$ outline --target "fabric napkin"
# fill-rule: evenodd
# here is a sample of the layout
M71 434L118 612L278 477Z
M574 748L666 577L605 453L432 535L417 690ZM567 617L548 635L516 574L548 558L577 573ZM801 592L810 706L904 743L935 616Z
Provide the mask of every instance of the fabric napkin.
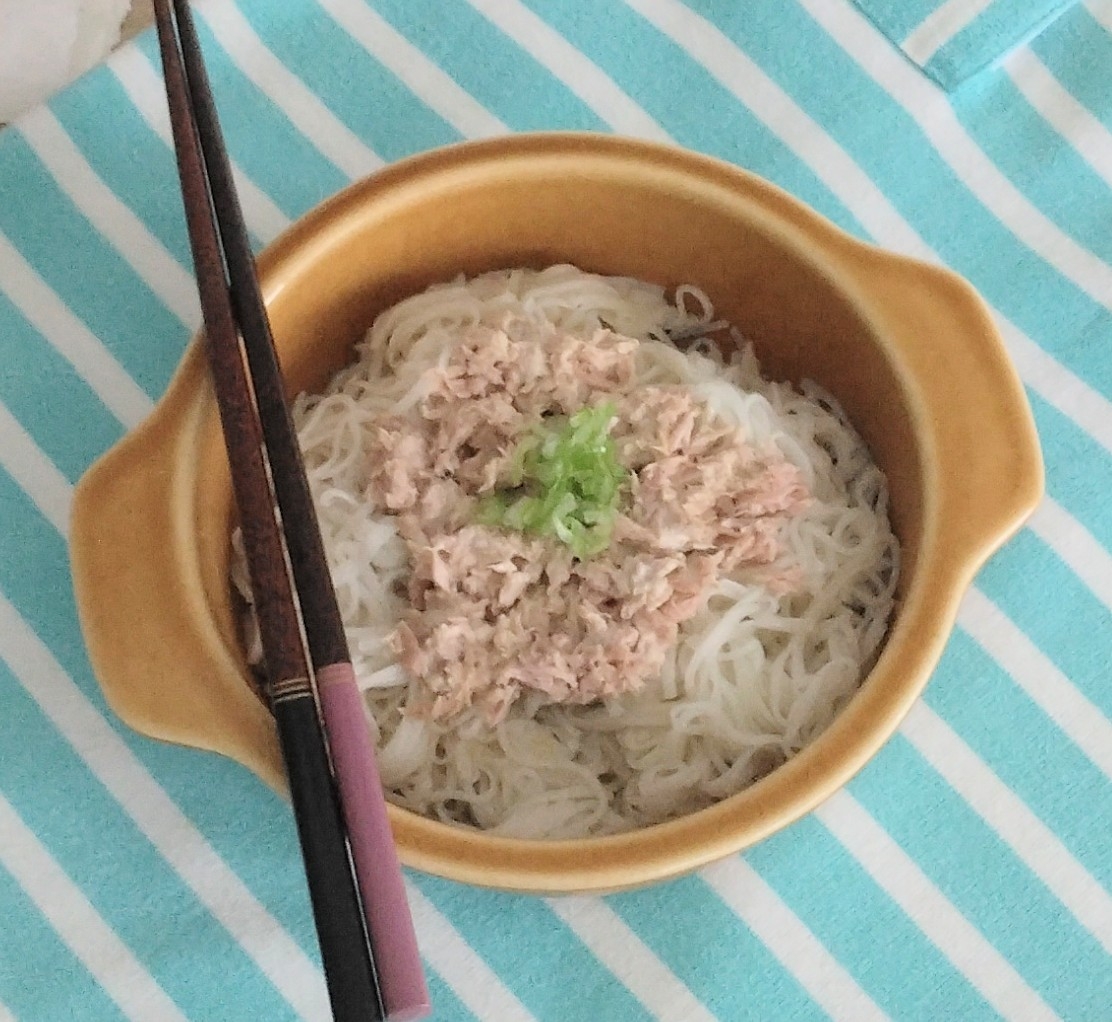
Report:
M20 0L0 0L0 124L40 102L102 60L120 38L120 27L130 5L128 0L35 0L34 4Z
M1065 10L1074 5L1077 0L855 0L884 33L898 45L908 57L947 89L954 89L975 73L998 62L1014 49L1031 39Z
M327 194L390 160L463 137L546 128L612 131L674 142L734 162L770 179L857 236L964 273L988 301L1030 397L1046 457L1048 497L1033 520L978 576L935 677L898 734L848 787L795 826L692 877L618 896L546 899L479 891L412 872L407 880L438 1019L492 1022L902 1020L1106 1022L1112 1000L1112 506L1112 2L1075 4L1028 42L948 96L849 0L596 0L197 0L200 30L254 241L260 246ZM0 1020L274 1021L325 1018L323 986L289 807L242 769L209 754L157 744L129 732L106 707L83 651L65 547L71 488L90 463L150 411L199 321L154 42L148 34L0 136Z

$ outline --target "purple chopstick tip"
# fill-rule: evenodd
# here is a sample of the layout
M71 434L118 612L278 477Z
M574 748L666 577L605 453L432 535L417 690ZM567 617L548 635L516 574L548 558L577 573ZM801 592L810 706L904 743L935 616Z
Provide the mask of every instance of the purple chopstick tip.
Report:
M390 826L375 756L364 714L364 705L351 664L343 663L326 666L316 672L317 686L342 803L357 881L363 899L365 913L387 1018L392 1022L410 1022L429 1014L431 1006L403 880Z

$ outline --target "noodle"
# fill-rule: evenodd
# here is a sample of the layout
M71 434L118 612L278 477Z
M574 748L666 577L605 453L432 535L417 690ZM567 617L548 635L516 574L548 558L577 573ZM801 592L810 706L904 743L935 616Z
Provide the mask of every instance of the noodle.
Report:
M634 280L593 276L564 265L539 272L517 269L444 284L403 301L379 316L359 349L359 360L336 377L323 395L298 397L293 411L354 664L365 697L383 780L393 800L421 814L522 838L562 838L629 830L702 808L745 787L815 740L850 698L882 642L894 597L899 548L887 521L886 480L832 399L810 383L798 389L764 380L750 348L743 346L727 361L705 335L722 329L705 294L690 286L678 288L674 305L661 289ZM422 397L422 373L444 363L463 329L478 325L498 327L508 315L554 324L559 330L589 336L601 326L642 341L636 356L637 384L683 384L758 447L775 448L801 471L814 500L784 527L785 552L775 566L800 581L786 595L774 592L744 568L721 578L704 607L684 624L659 676L640 690L588 705L549 704L537 693L524 694L493 728L472 708L446 722L403 713L413 693L388 639L406 609L407 553L391 519L366 499L370 426L378 418L411 409ZM669 342L669 336L693 340L683 353ZM244 587L241 564L232 575Z

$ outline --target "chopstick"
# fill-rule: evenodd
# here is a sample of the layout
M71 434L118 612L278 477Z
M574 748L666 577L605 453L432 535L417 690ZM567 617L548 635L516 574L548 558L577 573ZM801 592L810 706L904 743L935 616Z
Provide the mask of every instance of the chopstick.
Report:
M283 752L330 1000L335 1021L384 1017L355 884L350 869L340 812L333 790L331 772L316 710L294 597L286 567L281 528L273 513L273 500L262 453L263 439L243 362L197 133L188 114L186 81L167 0L156 0L156 15L186 215L207 336L206 345L229 459L268 675L268 689Z
M186 1L154 0L180 178L207 334L207 346L233 477L267 668L270 696L278 724L335 1019L387 1018L399 1022L424 1016L430 1004L370 738L293 424L286 404L279 365L191 13ZM298 621L298 608L326 727L328 747L321 731ZM354 887L344 839L344 819L362 907ZM328 767L329 751L339 792L342 821ZM357 909L358 938L350 915ZM282 515L280 524L274 516L275 499ZM293 588L284 560L288 552Z
M185 67L228 269L233 300L240 323L279 508L334 765L353 858L388 1018L397 1022L427 1014L430 1003L400 869L390 829L375 757L364 715L364 704L356 680L296 435L284 395L281 374L228 159L188 2L174 0Z

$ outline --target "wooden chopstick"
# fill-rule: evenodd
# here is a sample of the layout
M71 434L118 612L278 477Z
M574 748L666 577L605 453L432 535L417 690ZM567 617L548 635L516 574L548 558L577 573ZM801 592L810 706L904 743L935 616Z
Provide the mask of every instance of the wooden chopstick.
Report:
M335 1019L414 1019L428 1013L429 1001L369 736L292 423L243 221L188 3L155 0L155 10L185 207L206 328L208 352L228 451L266 661L270 693L282 745ZM321 702L363 908L353 883L344 835L299 627L298 602ZM265 445L274 490L268 482L262 451ZM285 566L288 552L298 604ZM280 524L273 513L276 498L283 517ZM249 370L242 364L241 333Z
M358 688L295 431L285 398L281 373L221 130L190 8L186 0L173 0L187 83L231 285L231 293L243 340L310 654L358 882L387 1016L395 1022L422 1017L430 1009L429 997L365 716L363 700Z
M168 0L155 0L156 16L182 192L206 331L206 346L228 454L268 673L268 689L283 752L333 1015L337 1021L384 1017L364 928L362 912L349 864L343 826L315 704L294 596L286 567L281 528L273 512L273 501L262 453L262 436L242 358L198 137L190 112L185 74Z

